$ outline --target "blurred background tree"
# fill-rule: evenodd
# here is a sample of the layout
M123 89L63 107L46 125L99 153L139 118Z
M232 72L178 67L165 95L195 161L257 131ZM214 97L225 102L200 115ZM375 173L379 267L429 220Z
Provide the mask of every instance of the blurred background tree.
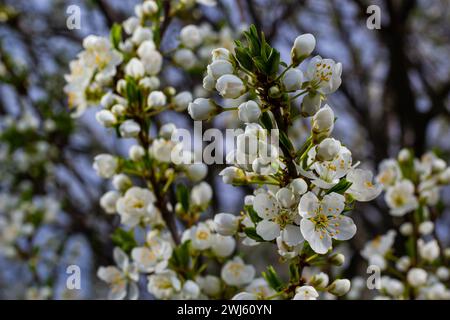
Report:
M0 275L0 298L33 296L39 288L56 284L48 282L57 274L65 275L62 265L67 262L64 252L76 245L77 251L92 252L92 256L78 255L94 271L98 265L110 263L112 250L111 231L118 221L102 212L97 201L107 188L94 174L90 164L95 154L121 149L120 145L92 124L93 114L88 112L77 124L68 115L63 76L68 70L68 63L80 50L83 37L92 33L106 36L113 23L123 21L132 11L137 1L101 0L72 1L58 0L37 1L5 0L0 5L0 113L3 127L0 134L1 166L0 190L2 194L15 194L23 201L33 202L33 196L42 195L56 198L61 205L58 217L49 224L34 222L37 228L50 228L51 240L56 243L54 261L41 268L42 261L30 264L38 247L45 247L39 239L31 238L16 246L22 256L23 263L13 263L0 255L0 269L9 271ZM448 59L450 52L450 3L445 0L314 0L219 0L216 8L200 7L184 20L209 23L216 30L227 24L234 33L253 22L280 51L284 60L288 60L292 41L298 34L308 32L320 39L316 52L343 63L343 85L329 102L343 116L337 124L337 135L354 150L354 158L370 164L374 170L383 158L397 154L400 147L412 147L417 155L434 148L448 162L450 151L450 63ZM364 273L365 264L358 253L367 240L389 228L393 224L382 199L355 208L353 216L360 230L350 244L354 255L346 272L349 278ZM45 141L52 150L46 158L52 165L44 170L13 170L18 161L12 156L17 149L31 149L39 141ZM214 212L237 212L243 196L224 184L216 176L222 166L210 167L207 180L216 188ZM181 88L196 92L201 84L202 71L193 72L188 76L174 70L163 70ZM74 4L81 7L81 30L67 30L67 7ZM368 5L377 5L381 10L381 28L372 30L367 27ZM448 209L442 216L437 230L442 242L450 243L450 213ZM105 296L97 291L95 271L87 277L94 285L81 291L79 298ZM17 130L25 114L31 115L39 125L23 130ZM174 20L168 26L166 40L179 28L179 21ZM224 119L216 126L225 128L234 124ZM177 119L185 127L192 125L189 119ZM6 214L5 204L0 202L0 217ZM450 199L446 188L445 205L449 207ZM170 50L171 44L168 39L164 46ZM66 297L62 290L56 297ZM16 285L18 277L25 280Z

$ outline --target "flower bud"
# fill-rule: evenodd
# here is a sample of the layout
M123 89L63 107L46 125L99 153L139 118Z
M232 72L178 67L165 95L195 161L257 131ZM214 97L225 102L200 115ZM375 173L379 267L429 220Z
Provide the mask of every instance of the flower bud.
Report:
M223 60L229 60L230 56L230 51L224 48L217 48L213 50L212 49L211 55L212 53L212 61Z
M151 0L147 0L142 3L142 12L147 15L153 15L158 12L158 6L155 1Z
M230 236L223 236L217 233L213 239L212 248L212 250L215 255L219 257L226 257L230 256L233 252L236 246L236 242L234 238Z
M289 91L296 91L300 89L301 89L303 81L303 74L301 70L297 69L289 69L285 74L283 78L283 84L286 90Z
M294 44L291 51L291 58L294 65L297 65L307 57L311 54L314 49L316 44L316 40L312 34L307 33L299 36L295 39Z
M424 270L420 268L413 268L408 271L407 278L407 280L410 285L414 287L418 287L423 285L426 284L427 278L427 272Z
M432 233L434 229L434 225L432 221L427 221L423 222L419 225L418 230L421 235L427 235Z
M344 295L350 290L351 286L351 282L347 279L337 279L327 288L330 293L337 296L342 296Z
M407 162L411 157L411 152L407 149L405 148L401 150L400 151L398 155L398 161L401 162Z
M212 197L212 190L211 186L207 183L205 182L201 182L201 183L193 187L191 191L190 198L192 204L198 206L202 206L208 204Z
M259 105L254 101L250 100L240 105L238 111L238 115L240 120L246 123L250 123L257 122L259 118L261 115L261 111Z
M312 127L312 131L315 141L320 141L325 138L329 136L329 135L333 129L334 125L334 113L332 109L327 105L326 105L316 113L313 118Z
M326 138L318 145L316 149L317 153L316 156L318 160L323 161L330 161L336 157L339 152L341 148L341 143L333 138Z
M206 90L210 91L214 90L216 83L215 79L210 75L206 75L203 79L203 88Z
M327 274L323 272L321 272L319 273L314 275L309 282L312 286L322 289L326 288L328 286L329 282L329 278Z
M227 184L239 183L239 182L244 180L245 178L245 173L241 169L234 167L228 167L224 169L218 174L223 177L223 182Z
M142 42L137 50L137 53L138 57L142 59L143 58L149 55L151 52L156 50L156 46L153 40L147 40Z
M410 222L406 222L402 224L399 229L400 233L404 236L410 236L413 232L413 226Z
M162 107L166 105L167 101L167 99L164 93L160 91L154 91L150 93L148 97L148 105L150 108L154 108L157 109Z
M450 167L448 168L446 168L439 176L439 182L443 184L449 184L450 182Z
M183 27L181 31L180 32L180 37L181 43L185 46L189 48L194 48L201 44L202 42L202 38L199 30L197 26L193 25L188 25L184 27Z
M120 195L117 191L113 190L106 192L100 199L100 205L106 213L110 214L114 214L116 211L116 205L117 201L120 197Z
M208 75L212 76L215 80L219 79L221 76L229 74L233 74L234 68L232 64L228 61L224 60L216 60L207 66L207 71Z
M141 60L144 66L145 70L146 73L150 75L154 75L158 74L161 70L163 61L163 58L159 51L155 50L147 50L142 53L142 55ZM141 45L140 49L143 46Z
M132 186L132 182L130 178L127 175L123 174L118 174L113 177L112 182L113 185L116 190L124 192L125 191Z
M172 123L168 123L161 126L161 127L159 131L159 135L165 139L170 140L174 131L177 129L175 125Z
M300 195L302 195L308 191L308 186L304 179L300 178L296 178L291 182L289 186L295 194Z
M184 69L188 70L194 67L197 62L197 59L195 55L191 50L187 49L181 49L176 51L173 58L175 63Z
M106 127L110 127L116 124L117 120L115 116L111 111L107 110L100 110L100 111L96 113L96 119L102 126Z
M187 166L186 170L186 174L187 176L190 180L195 182L200 181L206 177L207 171L208 170L206 165L202 163L195 163Z
M160 81L157 77L153 76L151 77L145 77L139 80L139 86L145 89L153 91L154 90L158 89L160 86Z
M97 174L99 176L103 178L111 178L116 172L118 165L118 161L116 158L109 154L98 154L94 159L93 167Z
M149 39L153 39L153 33L151 29L147 27L137 26L133 33L131 40L134 43L138 46L139 45L144 41L148 40Z
M132 58L128 63L125 68L125 74L135 79L138 79L143 77L145 73L144 65L142 63L138 58Z
M193 98L191 93L187 91L184 91L179 93L173 98L173 102L175 106L174 109L174 110L179 112L183 111L187 109L190 102L191 103L193 99Z
M206 120L217 113L218 112L218 108L217 106L212 100L204 98L198 98L193 101L194 102L189 103L188 109L188 113L189 113L193 120Z
M217 233L224 236L231 236L235 234L237 232L239 224L239 218L232 214L226 213L219 213L214 216L214 227Z
M125 138L129 138L136 137L139 133L141 129L139 125L136 121L130 119L125 121L120 125L119 129L121 136Z
M116 99L115 95L110 91L107 92L107 93L103 95L100 101L100 105L105 108L108 109L115 103Z
M116 88L117 92L122 95L124 95L126 90L126 84L127 86L125 79L120 79L117 81Z
M443 281L447 281L450 277L450 272L448 268L443 266L442 266L437 269L436 274L439 279Z
M275 85L269 88L269 90L268 95L269 93L269 97L273 98L277 98L280 97L281 93L280 88L277 86Z
M330 259L331 264L335 265L336 266L342 266L345 262L345 256L343 254L339 253L338 253L331 256Z
M246 89L244 84L241 79L234 75L229 74L221 76L217 81L216 88L222 97L228 99L235 99L239 97L245 93Z
M145 150L142 146L138 145L134 145L130 147L129 152L129 158L133 161L140 161L143 157L145 154Z
M396 267L399 271L406 272L410 266L411 265L411 261L409 257L407 256L403 256L398 259L396 263Z
M315 115L320 108L321 104L321 98L320 94L316 94L310 93L304 97L301 106L301 114L306 117L312 116Z
M121 104L116 104L111 108L111 112L116 116L121 116L125 114L126 108Z

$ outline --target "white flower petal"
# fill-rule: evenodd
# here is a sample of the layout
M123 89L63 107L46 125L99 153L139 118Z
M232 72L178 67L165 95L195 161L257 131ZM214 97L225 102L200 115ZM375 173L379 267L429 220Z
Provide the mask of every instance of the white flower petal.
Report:
M269 241L273 240L274 239L280 235L280 227L277 223L267 220L263 220L258 223L256 230L257 234L261 236L264 240Z
M308 192L302 196L300 200L298 210L299 208L299 214L303 217L307 218L309 217L313 217L318 208L319 204L319 201L316 195L312 192Z
M300 230L300 227L295 225L289 224L283 229L281 233L283 242L284 242L290 246L294 246L299 244L300 243L304 240Z
M325 254L330 249L332 244L331 237L325 232L320 232L320 230L316 230L314 223L307 218L302 219L300 224L301 232L303 236L308 242L312 249L317 253L321 254Z

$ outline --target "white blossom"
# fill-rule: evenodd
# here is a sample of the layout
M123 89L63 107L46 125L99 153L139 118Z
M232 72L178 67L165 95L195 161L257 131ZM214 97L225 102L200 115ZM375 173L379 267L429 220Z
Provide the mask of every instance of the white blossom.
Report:
M233 259L226 262L221 271L221 277L227 285L234 286L241 286L250 283L253 279L255 274L255 270L253 266L244 264L243 260L239 257L234 257Z
M356 232L356 227L352 219L341 214L345 205L345 201L343 196L336 193L332 193L324 196L320 201L314 193L309 192L302 196L299 205L299 213L303 218L300 223L302 235L314 251L321 254L325 254L332 246L332 238L339 240L347 240L353 237Z

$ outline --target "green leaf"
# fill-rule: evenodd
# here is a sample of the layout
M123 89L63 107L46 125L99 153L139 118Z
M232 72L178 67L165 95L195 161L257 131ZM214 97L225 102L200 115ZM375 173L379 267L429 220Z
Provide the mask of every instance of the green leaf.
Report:
M279 291L284 287L283 282L275 270L272 266L269 266L266 272L262 272L262 275L270 286L277 291Z
M252 222L256 224L257 223L263 219L260 217L259 216L253 208L252 206L246 206L246 210Z
M122 249L125 253L130 253L133 248L137 246L137 243L134 237L134 233L132 229L128 231L126 231L120 228L117 228L113 233L111 237L113 244L118 247Z
M328 190L327 190L326 194L329 194L333 192L340 194L344 194L346 190L348 190L352 184L353 183L345 179L341 179L338 184L337 184Z
M265 242L265 240L258 235L255 228L248 227L244 229L245 234L250 238L258 242Z
M189 210L189 191L185 185L183 184L178 184L176 188L176 197L178 202L181 203L182 207L185 212L188 212Z
M280 141L285 148L288 149L291 154L291 156L294 152L294 148L289 138L286 133L287 132L281 131L279 131L280 136L279 134Z
M178 268L187 270L189 266L190 260L190 240L188 240L177 247L175 248L169 261L170 265L175 268Z
M122 27L120 24L114 23L114 24L111 29L110 34L110 40L112 44L113 47L117 50L119 50L119 45L122 40Z
M247 70L249 71L253 71L253 62L251 57L249 54L247 49L243 48L235 48L235 53L236 59L241 66L242 67Z
M261 116L260 121L262 125L265 129L270 130L273 128L272 124L272 120L268 112L263 112Z

